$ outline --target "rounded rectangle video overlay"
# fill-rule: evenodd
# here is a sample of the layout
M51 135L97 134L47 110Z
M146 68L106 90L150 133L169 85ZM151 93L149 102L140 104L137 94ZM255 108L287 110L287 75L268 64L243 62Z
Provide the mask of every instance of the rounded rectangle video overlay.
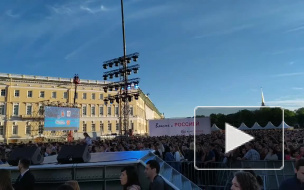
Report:
M288 141L292 142L293 135L294 131L292 120L286 113L287 124L284 120L284 113L290 110L285 110L280 107L256 106L199 106L194 109L194 123L203 118L210 122L204 122L204 126L194 126L194 140L193 144L194 150L190 147L189 154L193 155L194 168L197 170L283 170L285 161L284 150L286 143L284 140L284 134L288 137ZM207 134L196 133L198 127L203 127L207 131L211 131Z

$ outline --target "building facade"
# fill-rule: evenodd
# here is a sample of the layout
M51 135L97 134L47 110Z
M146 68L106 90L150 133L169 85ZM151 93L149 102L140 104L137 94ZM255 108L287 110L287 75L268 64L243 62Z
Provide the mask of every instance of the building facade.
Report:
M73 105L75 88L73 83L73 79L49 77L10 74L0 74L0 141L9 142L17 142L41 139L54 140L66 137L67 131L44 131L44 121L43 111L45 104L56 106L66 106ZM119 134L119 108L116 102L107 104L103 101L104 97L111 95L116 95L118 91L108 91L105 93L103 89L107 81L80 80L80 84L77 87L76 104L80 109L80 120L79 129L74 131L74 139L83 138L83 132L88 132L92 136L96 137L104 135ZM164 117L157 109L149 98L139 89L139 96L138 100L129 101L130 109L129 129L133 129L134 134L147 134L149 130L148 127L148 120L153 119L159 119Z

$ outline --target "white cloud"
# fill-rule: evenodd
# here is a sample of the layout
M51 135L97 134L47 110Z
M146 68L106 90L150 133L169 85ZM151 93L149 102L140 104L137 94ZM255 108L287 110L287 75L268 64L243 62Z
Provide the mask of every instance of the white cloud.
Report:
M292 87L293 90L303 90L304 88L300 87Z
M286 73L280 74L272 75L272 77L284 77L295 76L304 75L304 72L297 72L295 73Z
M280 100L270 101L266 102L266 105L271 106L279 106L287 109L294 110L299 108L304 107L304 99L291 99L287 100Z
M7 10L6 13L7 16L14 18L17 18L21 15L15 14L14 13L13 15L12 10Z
M296 32L294 31L304 30L304 26L300 26L300 27L293 28L286 31L285 33Z
M221 30L223 31L215 32L208 33L201 35L193 37L195 38L203 38L211 36L225 35L234 33L248 29L253 27L255 25L251 24L243 24L245 25L241 25L225 29Z

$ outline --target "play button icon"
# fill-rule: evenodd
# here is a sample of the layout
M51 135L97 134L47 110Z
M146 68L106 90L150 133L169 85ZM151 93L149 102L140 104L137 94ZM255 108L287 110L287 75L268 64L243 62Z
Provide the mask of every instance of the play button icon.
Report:
M252 140L254 140L254 137L245 133L242 131L232 126L227 123L225 123L225 153L229 152L242 145Z

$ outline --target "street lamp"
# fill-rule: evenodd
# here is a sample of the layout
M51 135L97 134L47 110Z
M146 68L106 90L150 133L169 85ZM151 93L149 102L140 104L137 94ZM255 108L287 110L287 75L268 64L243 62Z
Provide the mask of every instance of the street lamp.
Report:
M75 74L74 79L73 77L73 82L75 85L74 101L74 107L76 105L76 101L77 89L77 85L80 84L80 80L78 74Z

